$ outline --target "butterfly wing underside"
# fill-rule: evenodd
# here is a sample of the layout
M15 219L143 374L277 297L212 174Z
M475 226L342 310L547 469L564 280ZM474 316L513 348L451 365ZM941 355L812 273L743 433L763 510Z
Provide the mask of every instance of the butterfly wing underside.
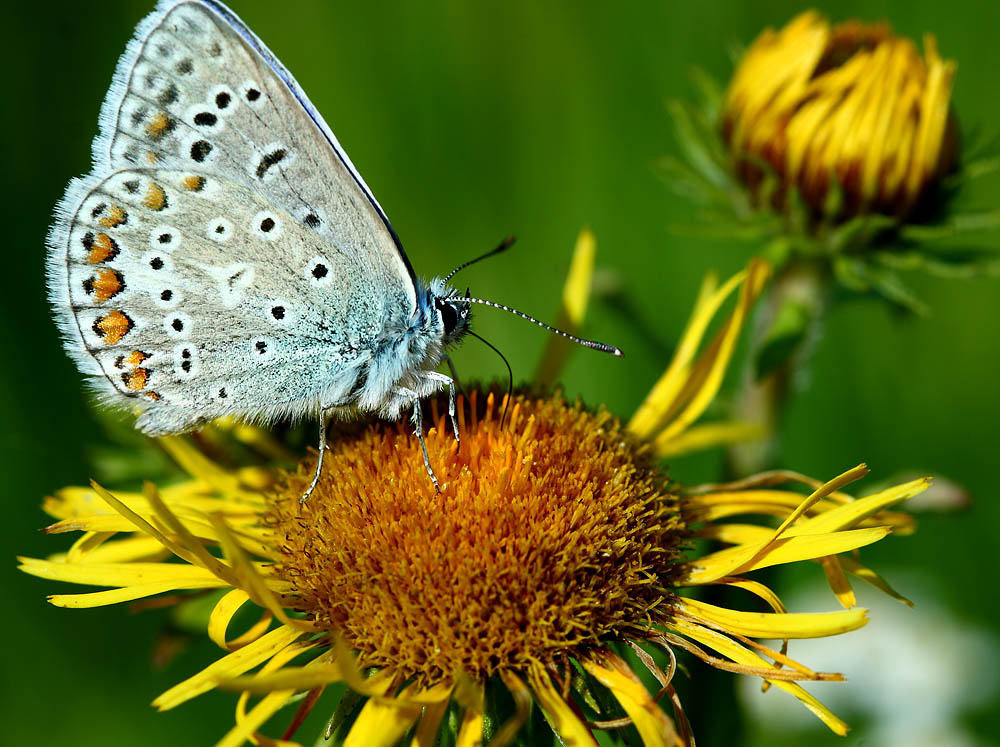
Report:
M102 110L92 174L69 184L49 238L48 274L50 293L70 354L112 401L144 409L138 425L150 433L176 432L225 414L264 419L312 412L350 390L387 320L403 323L417 305L412 270L383 212L326 125L286 70L230 10L215 2L163 1L139 26L120 62Z

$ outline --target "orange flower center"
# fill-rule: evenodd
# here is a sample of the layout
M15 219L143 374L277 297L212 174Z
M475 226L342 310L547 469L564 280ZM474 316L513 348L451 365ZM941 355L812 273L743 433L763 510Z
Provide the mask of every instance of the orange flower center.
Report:
M593 413L556 397L545 399L516 396L504 428L493 397L473 393L470 403L460 405L461 449L444 419L445 399L430 402L435 427L425 435L431 463L443 487L438 495L426 473L418 444L406 425L377 423L345 430L333 440L320 482L304 506L298 501L315 461L289 476L270 517L283 541L279 573L293 584L300 609L325 630L340 632L368 665L384 667L431 684L462 672L481 681L500 668L522 668L530 660L547 662L577 654L608 636L635 635L669 614L671 580L678 574L676 557L687 534L673 498L644 450L629 439L620 423L607 412Z

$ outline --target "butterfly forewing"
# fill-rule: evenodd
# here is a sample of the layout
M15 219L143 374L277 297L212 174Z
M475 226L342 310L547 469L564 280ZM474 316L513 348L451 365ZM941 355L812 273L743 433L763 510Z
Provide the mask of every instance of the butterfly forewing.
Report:
M99 377L105 390L128 398L147 409L139 423L148 432L173 432L224 414L272 416L314 410L327 395L349 388L385 325L405 325L416 305L410 268L378 206L296 84L252 34L227 12L210 3L170 2L146 19L123 57L102 113L101 134L95 142L95 172L69 187L50 238L49 275L51 290L71 352L85 371Z

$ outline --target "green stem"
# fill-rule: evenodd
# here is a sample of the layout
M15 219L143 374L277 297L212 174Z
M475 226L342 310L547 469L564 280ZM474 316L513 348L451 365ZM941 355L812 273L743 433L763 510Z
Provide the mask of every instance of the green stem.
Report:
M779 269L771 288L759 310L754 321L750 354L743 369L739 393L734 404L734 420L762 425L767 433L761 440L733 445L727 449L727 470L734 479L776 467L780 461L780 431L791 394L801 385L814 342L819 336L828 300L830 285L830 273L819 260L798 259L790 261Z

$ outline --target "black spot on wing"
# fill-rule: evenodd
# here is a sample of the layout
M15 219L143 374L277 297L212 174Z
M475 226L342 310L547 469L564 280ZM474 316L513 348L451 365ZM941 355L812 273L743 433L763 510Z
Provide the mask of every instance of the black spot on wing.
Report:
M256 175L258 179L263 179L266 174L271 167L281 162L287 156L287 152L284 148L279 148L263 156L256 169Z

